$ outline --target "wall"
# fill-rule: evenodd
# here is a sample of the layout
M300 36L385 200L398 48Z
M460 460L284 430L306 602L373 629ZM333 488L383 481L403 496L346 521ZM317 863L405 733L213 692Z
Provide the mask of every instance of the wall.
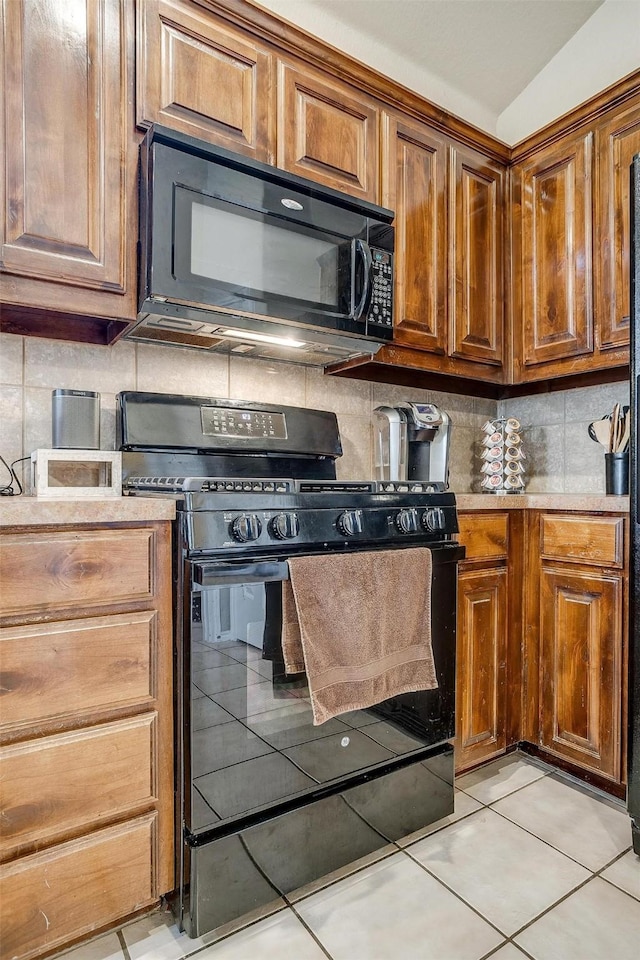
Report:
M181 393L305 406L335 411L345 451L337 466L340 479L360 479L374 477L371 425L373 407L409 399L435 402L452 417L451 486L455 492L479 491L482 426L489 417L514 416L521 420L523 447L527 455L527 491L532 492L604 492L604 450L587 436L588 423L611 412L614 403L629 404L629 382L570 390L500 402L341 378L327 378L318 369L239 358L216 357L170 347L122 343L106 347L0 334L0 400L1 406L0 455L9 462L51 444L51 390L57 387L97 390L101 395L101 446L112 450L115 440L115 394L123 390ZM6 471L0 464L0 485L4 484Z
M503 401L499 403L499 416L515 416L521 423L522 446L527 456L527 492L604 493L604 448L589 438L587 430L589 423L611 413L616 402L629 405L629 381L599 386L587 387Z
M373 68L458 116L492 134L496 135L497 112L462 92L428 69L426 65L417 63L405 56L403 52L393 48L386 42L384 37L375 37L361 29L357 29L325 9L315 6L312 0L256 0L259 4L280 17ZM361 8L366 9L367 1L363 0Z
M626 75L640 67L640 0L606 0L510 105L499 114L456 88L428 69L428 65L418 64L387 44L384 38L373 37L351 26L309 0L258 0L260 5L401 83L430 100L512 145L518 142ZM362 0L363 11L368 5Z
M511 104L502 112L497 123L497 136L509 144L515 144L537 130L640 67L640 0L606 0Z
M325 376L318 370L297 365L272 363L236 357L206 356L198 352L169 347L126 343L106 347L0 334L0 400L2 412L0 454L8 463L40 447L51 446L51 390L57 388L94 390L101 394L101 447L113 450L115 439L115 394L127 390L174 393L280 403L335 411L338 418L344 453L337 466L339 478L359 480L374 477L371 431L372 411L375 406L410 399L435 402L450 414L454 425L451 455L451 486L458 492L470 491L477 465L474 459L474 445L488 416L496 414L497 404L492 401ZM0 463L0 485L7 483L6 471Z

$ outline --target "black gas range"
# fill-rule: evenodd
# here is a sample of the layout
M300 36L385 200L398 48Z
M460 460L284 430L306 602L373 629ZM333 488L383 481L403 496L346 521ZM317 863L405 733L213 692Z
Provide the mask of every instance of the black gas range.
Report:
M338 482L335 465L342 452L336 416L329 412L238 401L127 392L118 397L118 433L127 493L174 497L177 509L174 544L177 719L176 728L176 849L178 884L173 906L181 927L195 937L292 891L452 812L457 564L464 552L453 538L458 529L454 495L435 483ZM432 557L431 632L438 688L404 694L314 726L305 675L285 675L281 644L283 583L289 578L288 561L292 557L410 549L427 546ZM402 596L402 582L393 587Z

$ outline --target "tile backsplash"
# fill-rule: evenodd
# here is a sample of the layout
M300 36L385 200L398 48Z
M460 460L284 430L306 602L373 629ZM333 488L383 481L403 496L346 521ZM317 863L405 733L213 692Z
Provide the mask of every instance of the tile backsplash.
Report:
M588 424L594 420L600 419L611 413L615 404L629 405L630 381L614 383L499 401L499 416L515 416L521 423L522 446L527 456L526 488L528 492L587 493L600 494L605 492L604 448L588 436Z
M629 383L618 383L498 402L466 396L327 376L315 368L235 357L208 355L166 346L120 343L110 347L0 334L0 397L2 404L0 453L7 463L29 455L36 447L51 447L51 391L56 388L95 390L101 394L101 448L113 449L115 438L115 395L125 389L272 402L330 410L337 414L344 452L336 467L339 479L373 478L372 412L375 406L406 400L433 401L448 413L453 423L450 465L451 488L457 492L479 491L481 426L489 417L514 415L521 421L523 445L527 455L527 491L604 492L604 450L587 436L587 423L610 412L615 402L629 403Z

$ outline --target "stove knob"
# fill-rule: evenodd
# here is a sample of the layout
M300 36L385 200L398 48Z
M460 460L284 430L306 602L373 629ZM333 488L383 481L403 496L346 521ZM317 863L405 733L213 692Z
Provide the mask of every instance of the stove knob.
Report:
M395 519L396 525L400 533L407 534L416 533L418 530L418 515L416 510L412 508L400 510Z
M279 540L288 540L293 539L298 535L300 528L298 517L293 513L280 513L273 517L270 523L270 529L272 536Z
M231 525L231 533L234 539L239 542L246 542L258 540L262 530L262 525L256 514L249 514L247 515L240 515L235 518Z
M422 519L423 526L430 532L443 531L446 526L446 519L444 511L439 507L430 507L425 510Z
M362 511L358 510L346 511L339 516L337 520L337 526L339 531L345 536L353 536L362 533L363 528L362 519Z

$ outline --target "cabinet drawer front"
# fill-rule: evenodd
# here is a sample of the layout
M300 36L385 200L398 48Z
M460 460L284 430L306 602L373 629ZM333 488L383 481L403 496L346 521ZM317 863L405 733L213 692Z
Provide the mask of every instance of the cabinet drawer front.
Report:
M0 764L3 773L0 783L0 807L4 813L0 852L2 858L14 853L24 844L42 843L129 812L139 812L154 801L151 764L156 738L156 713L151 713L112 723L16 744L0 749Z
M0 682L3 690L0 699L0 727L6 734L11 726L25 726L55 718L69 717L78 718L87 712L137 703L151 703L156 694L156 678L152 669L157 641L157 613L147 611L115 616L0 629Z
M0 921L2 928L1 960L17 957L21 960L28 960L121 918L154 902L156 895L152 878L152 847L155 831L155 815L148 815L129 822L96 832L87 837L57 846L48 851L27 857L0 868Z
M151 600L154 592L152 557L154 530L147 528L128 530L34 533L3 536L0 557L0 579L5 585L0 602L0 615L51 614L52 609L88 608L127 601Z
M603 518L578 516L572 517L542 516L541 521L541 555L548 559L622 568L624 564L623 542L624 538L624 520L620 518Z
M466 560L492 559L507 559L508 551L508 526L509 518L507 513L478 514L474 513L459 515L459 530L458 541L466 547Z

